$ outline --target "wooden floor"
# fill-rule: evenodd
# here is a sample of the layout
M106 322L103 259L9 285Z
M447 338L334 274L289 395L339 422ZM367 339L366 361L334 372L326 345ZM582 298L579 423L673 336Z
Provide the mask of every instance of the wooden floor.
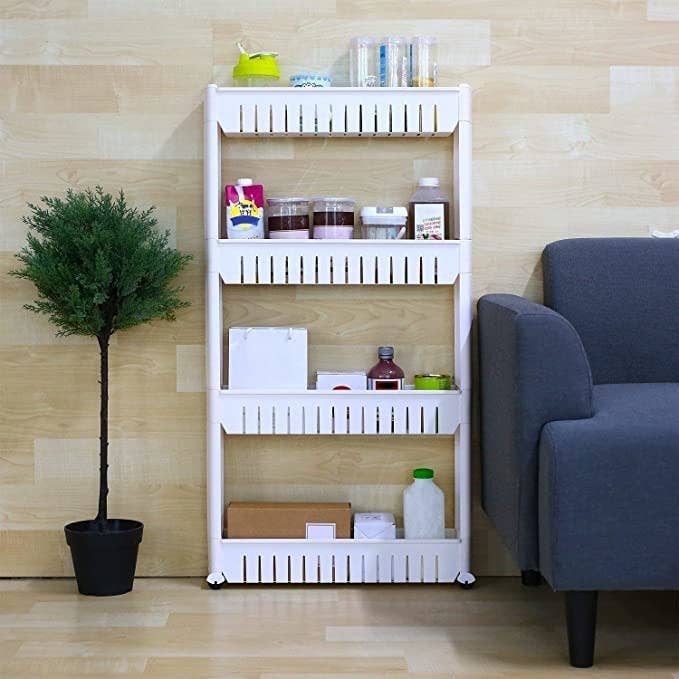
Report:
M482 578L470 592L452 586L236 587L215 592L205 588L200 579L139 579L129 595L104 599L78 596L72 580L0 580L0 678L25 677L135 676L185 679L237 677L275 678L292 677L397 677L401 675L463 679L593 677L598 679L679 678L679 598L676 593L608 593L601 596L597 660L594 670L575 670L567 666L561 596L545 588L523 589L516 578Z

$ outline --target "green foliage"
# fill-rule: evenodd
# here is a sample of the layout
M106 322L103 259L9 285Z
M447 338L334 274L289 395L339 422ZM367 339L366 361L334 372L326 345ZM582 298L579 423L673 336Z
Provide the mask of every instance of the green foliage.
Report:
M38 299L24 308L46 315L58 329L57 335L84 335L107 339L114 332L159 318L174 320L176 310L190 305L178 297L183 288L170 285L191 258L168 246L168 234L157 231L153 207L143 211L128 206L122 191L115 198L98 187L80 192L68 190L65 198L43 197L41 207L29 203L31 214L23 219L30 228L26 246L15 256L24 265L11 274L32 281L37 288Z

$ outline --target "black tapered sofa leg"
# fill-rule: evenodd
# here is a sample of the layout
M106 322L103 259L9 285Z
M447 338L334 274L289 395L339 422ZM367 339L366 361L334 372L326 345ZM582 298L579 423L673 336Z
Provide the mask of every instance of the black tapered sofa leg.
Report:
M598 591L569 591L565 593L567 628L570 664L575 667L584 668L593 666L596 625Z
M528 587L536 587L540 585L542 581L542 578L540 572L536 570L521 570L521 581L523 586Z

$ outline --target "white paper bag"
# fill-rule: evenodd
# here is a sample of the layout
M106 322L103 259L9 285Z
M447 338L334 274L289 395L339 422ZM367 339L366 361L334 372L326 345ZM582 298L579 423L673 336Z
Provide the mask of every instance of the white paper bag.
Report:
M229 329L229 367L228 383L230 389L276 389L307 390L307 329L287 327L234 327Z

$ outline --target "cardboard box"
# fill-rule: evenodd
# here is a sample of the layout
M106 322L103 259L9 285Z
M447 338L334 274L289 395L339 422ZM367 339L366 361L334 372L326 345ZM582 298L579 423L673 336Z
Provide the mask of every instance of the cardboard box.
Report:
M229 502L226 511L226 534L228 538L295 538L326 539L331 536L330 532L334 527L334 538L351 538L351 503L277 503L255 502Z
M360 540L373 539L396 539L396 526L393 513L376 513L356 513L354 516L354 539Z

